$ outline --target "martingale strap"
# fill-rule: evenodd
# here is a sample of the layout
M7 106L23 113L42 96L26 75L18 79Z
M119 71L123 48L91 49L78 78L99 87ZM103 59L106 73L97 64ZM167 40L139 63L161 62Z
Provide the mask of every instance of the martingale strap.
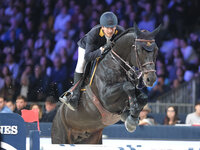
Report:
M102 105L99 100L93 92L91 88L91 86L86 86L86 89L88 93L89 98L90 98L95 106L96 106L100 113L102 118L101 117L102 124L106 125L110 125L115 123L120 120L120 115L112 113L105 109Z

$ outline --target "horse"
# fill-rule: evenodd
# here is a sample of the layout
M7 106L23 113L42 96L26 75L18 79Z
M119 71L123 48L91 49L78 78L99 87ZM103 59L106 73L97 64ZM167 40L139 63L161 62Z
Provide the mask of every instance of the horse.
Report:
M75 112L68 108L65 104L61 104L53 121L51 135L53 144L102 144L102 132L105 127L116 123L122 119L128 132L134 132L139 121L139 113L147 103L147 96L139 88L139 84L143 83L144 86L149 87L153 85L157 77L156 75L155 64L158 48L155 42L155 35L160 31L160 26L155 29L154 31L150 32L146 30L140 30L135 23L134 27L128 29L113 41L114 45L111 50L104 55L104 58L100 58L96 63L93 74L89 83L84 86L85 91L83 91L80 97L78 109Z

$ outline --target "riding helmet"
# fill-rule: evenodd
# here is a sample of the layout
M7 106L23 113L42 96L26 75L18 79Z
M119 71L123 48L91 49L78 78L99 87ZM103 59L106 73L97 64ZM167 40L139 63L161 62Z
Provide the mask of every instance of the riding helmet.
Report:
M106 27L111 27L111 28L115 27L118 23L118 21L116 15L112 12L106 12L102 14L100 18L100 25Z

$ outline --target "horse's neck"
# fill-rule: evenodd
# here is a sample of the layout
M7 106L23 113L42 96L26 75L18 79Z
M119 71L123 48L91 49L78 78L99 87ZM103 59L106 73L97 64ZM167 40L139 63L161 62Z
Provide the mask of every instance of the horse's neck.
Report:
M127 33L127 34L123 36L117 40L114 47L113 48L113 49L121 58L125 60L130 56L130 51L131 53L132 46L134 42L134 34L132 33Z
M136 60L135 62L136 58L135 60L136 55L134 50L135 42L135 38L136 38L134 33L127 33L127 34L123 36L119 39L116 42L114 48L113 46L113 50L120 58L121 59L123 60L132 66L136 66Z

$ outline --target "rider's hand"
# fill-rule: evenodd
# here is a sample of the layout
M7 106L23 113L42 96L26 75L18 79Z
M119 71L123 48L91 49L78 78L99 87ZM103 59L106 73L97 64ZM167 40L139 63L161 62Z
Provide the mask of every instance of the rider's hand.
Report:
M106 51L111 49L113 45L112 46L112 42L110 42L106 43L103 47L105 52Z
M103 55L104 55L108 53L110 51L114 44L113 42L109 42L107 43L102 47L100 48L102 56Z

